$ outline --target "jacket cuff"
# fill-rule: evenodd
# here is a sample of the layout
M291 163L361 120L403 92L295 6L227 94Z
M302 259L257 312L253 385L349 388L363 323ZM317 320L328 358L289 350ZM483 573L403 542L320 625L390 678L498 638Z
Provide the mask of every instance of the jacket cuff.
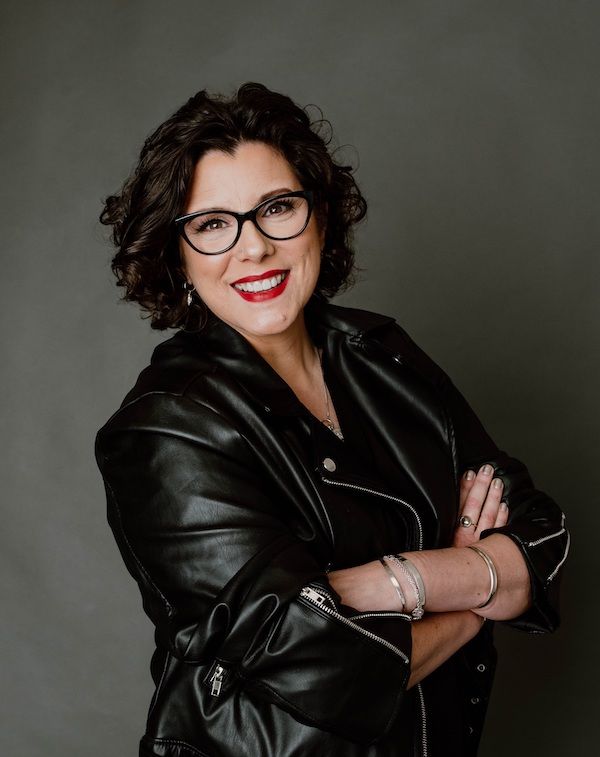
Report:
M239 672L249 690L277 704L301 722L333 732L348 740L367 746L381 739L390 729L402 706L410 671L410 656L412 649L411 624L396 613L359 613L353 608L334 602L332 588L325 589L317 580L303 588L298 599L290 603L259 653L242 661ZM327 639L326 651L322 644Z
M548 633L556 631L560 625L560 587L562 576L561 567L568 553L570 542L569 532L564 528L564 514L561 528L551 535L535 538L536 533L529 533L532 525L525 523L486 529L481 534L481 540L495 533L500 533L509 537L519 548L524 558L530 578L532 603L530 607L517 617L496 622L530 633Z

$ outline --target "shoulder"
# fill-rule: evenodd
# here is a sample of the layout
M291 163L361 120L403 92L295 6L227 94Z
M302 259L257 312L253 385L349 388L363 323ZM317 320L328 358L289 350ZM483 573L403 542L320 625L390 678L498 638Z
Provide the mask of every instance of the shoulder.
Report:
M214 373L215 367L199 347L196 333L179 330L169 338L157 345L153 351L149 362L140 372L134 384L125 395L119 406L97 432L98 438L109 431L127 427L141 429L145 428L159 430L174 426L173 422L176 417L180 426L183 418L190 417L190 410L197 419L201 413L214 419L219 417L218 413L191 399L187 390L191 385L200 383ZM182 407L186 408L186 413L182 414Z
M149 364L141 371L135 384L124 398L121 407L145 394L155 392L184 396L187 387L193 381L203 375L210 374L214 368L211 364L209 357L205 355L199 345L197 333L179 330L173 336L157 345L153 350Z
M397 320L394 316L370 310L326 304L327 320L332 327L354 334L355 338L386 354L398 363L410 367L428 381L438 385L447 378L444 371Z

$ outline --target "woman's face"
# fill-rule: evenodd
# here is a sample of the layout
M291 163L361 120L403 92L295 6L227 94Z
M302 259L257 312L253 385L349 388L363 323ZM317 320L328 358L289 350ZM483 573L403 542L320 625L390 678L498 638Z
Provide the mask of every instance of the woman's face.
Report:
M314 210L307 226L299 236L286 240L275 240L265 237L250 220L244 223L240 237L234 247L222 254L207 255L197 252L182 238L180 244L184 268L197 293L212 312L253 342L284 332L294 325L314 290L319 275L321 252L324 242L324 230L319 230ZM285 158L274 149L262 142L242 142L231 156L219 150L210 150L197 162L187 199L185 213L214 209L247 212L269 196L303 189L292 168ZM287 272L283 285L275 288L275 297L266 293L257 297L237 290L233 283L250 276L261 276L272 271Z

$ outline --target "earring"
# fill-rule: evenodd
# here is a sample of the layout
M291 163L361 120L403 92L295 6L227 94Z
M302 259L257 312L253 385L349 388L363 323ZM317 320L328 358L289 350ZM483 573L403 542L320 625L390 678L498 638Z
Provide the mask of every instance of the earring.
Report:
M194 291L194 287L193 284L189 284L191 288L188 289L188 282L184 281L183 286L184 290L187 290L187 307L191 306L192 302L192 292Z

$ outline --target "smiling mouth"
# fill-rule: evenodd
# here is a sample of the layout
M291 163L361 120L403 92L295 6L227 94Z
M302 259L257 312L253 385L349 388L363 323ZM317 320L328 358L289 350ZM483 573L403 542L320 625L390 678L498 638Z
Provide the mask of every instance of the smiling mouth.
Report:
M285 271L284 273L278 274L272 277L252 282L245 282L231 285L238 291L250 293L255 293L266 292L279 286L289 275L289 271Z

